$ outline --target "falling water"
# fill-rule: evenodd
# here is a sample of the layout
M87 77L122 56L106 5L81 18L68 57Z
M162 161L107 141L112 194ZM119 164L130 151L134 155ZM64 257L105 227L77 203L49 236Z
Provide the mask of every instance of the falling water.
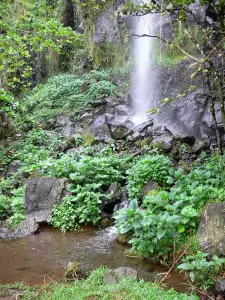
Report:
M133 17L134 21L134 27L133 31L134 35L138 35L137 37L135 36L133 41L134 57L134 67L132 79L132 91L131 91L135 106L135 110L133 118L134 123L138 125L139 124L144 122L148 120L147 114L147 110L153 107L153 101L152 78L154 75L151 71L151 58L153 50L154 43L153 38L147 37L142 35L152 35L153 16L150 14L138 17ZM138 3L150 3L152 0L141 0L143 1L138 1Z

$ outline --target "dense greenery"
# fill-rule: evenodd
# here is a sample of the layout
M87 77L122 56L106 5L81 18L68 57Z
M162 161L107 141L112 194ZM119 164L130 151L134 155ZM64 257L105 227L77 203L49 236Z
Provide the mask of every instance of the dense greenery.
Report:
M143 255L147 256L151 255L151 258L157 260L161 259L165 261L171 253L174 246L174 240L178 241L195 233L199 222L200 215L205 205L211 201L223 201L225 197L224 187L225 189L224 177L225 157L216 155L210 158L206 158L202 157L202 161L197 161L187 174L183 169L174 170L173 174L170 169L171 176L167 178L167 183L174 185L168 190L161 190L157 191L151 195L147 195L144 199L142 205L145 209L141 211L138 207L134 208L123 209L117 216L117 228L119 233L123 234L127 232L132 232L132 240L130 241L134 249L140 251Z
M61 112L74 112L79 109L89 106L92 101L109 96L116 95L117 87L111 82L113 77L111 70L98 71L93 71L87 75L81 76L64 73L50 78L46 83L40 84L35 88L25 97L21 101L21 106L23 104L22 115L26 114L26 121L33 122L51 118L55 114ZM30 115L30 118L27 116Z
M157 284L142 281L138 282L130 278L126 278L116 284L104 284L104 274L107 270L103 268L100 268L91 273L91 275L85 280L80 281L76 280L70 284L56 283L44 286L40 289L29 288L19 285L18 288L22 289L26 288L23 299L28 300L62 300L66 298L67 300L104 299L116 300L120 299L129 300L136 300L151 299L158 300L162 299L169 300L195 300L200 299L196 296L190 296L183 294L179 294L173 290L165 290ZM7 292L4 293L6 287L0 285L0 295L7 295Z
M1 35L0 48L0 69L1 79L4 87L16 92L22 90L33 83L32 78L36 68L41 63L40 60L41 55L48 57L52 56L65 50L65 46L73 44L80 48L81 36L68 27L64 27L56 17L56 12L50 4L49 6L49 1L43 0L37 1L11 0L9 1L1 1L0 6L1 15L0 22L0 31Z

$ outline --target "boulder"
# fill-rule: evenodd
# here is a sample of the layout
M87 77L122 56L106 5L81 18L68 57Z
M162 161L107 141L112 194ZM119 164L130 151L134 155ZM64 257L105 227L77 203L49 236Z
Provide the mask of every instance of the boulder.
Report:
M141 189L141 194L144 196L151 192L151 191L155 190L159 187L158 183L155 182L151 180L149 180Z
M138 271L132 268L126 267L120 267L114 270L110 270L105 273L104 278L104 282L107 284L114 284L119 282L125 278L129 277L133 279L137 279L138 277Z
M148 128L149 127L153 126L154 124L153 119L151 119L147 121L138 125L134 128L133 127L133 131L134 133L138 131L139 132L141 133L142 132Z
M106 99L100 99L93 101L91 104L91 106L95 108L103 105L107 105L107 103L108 103Z
M20 222L16 228L14 234L15 238L20 238L26 236L35 234L39 233L39 225L36 221L35 219L31 218L28 219Z
M221 295L219 296L225 296L225 278L218 278L216 281L215 285L215 289L214 290L215 296Z
M221 203L209 203L205 209L202 214L201 221L199 226L198 233L199 242L201 249L205 252L209 253L210 255L225 256L225 234L224 236L225 228L225 202Z
M9 164L5 177L6 178L10 178L18 171L21 166L21 161L17 160L13 161Z
M107 124L104 123L102 124L96 128L94 130L94 140L97 141L103 142L105 143L109 143L112 138L111 133L109 129Z
M63 197L68 194L67 187L68 183L66 179L60 179L49 177L43 177L39 178L26 179L25 203L25 213L26 221L29 222L34 219L39 223L44 222L48 222L52 211L52 206L55 204L59 204Z
M0 225L0 238L7 239L15 239L34 234L37 234L39 231L39 224L33 219L28 219L30 220L25 220L20 222L17 226L15 230L12 229L7 227L7 224L3 225L5 223L1 224Z
M176 135L176 140L182 142L180 143L184 143L187 144L191 146L194 145L196 140L194 136L190 135L182 134L178 134L180 135Z
M109 125L108 124L110 131L113 138L113 139L118 140L124 139L129 135L130 131L130 129L129 129L123 125L114 125L110 124Z

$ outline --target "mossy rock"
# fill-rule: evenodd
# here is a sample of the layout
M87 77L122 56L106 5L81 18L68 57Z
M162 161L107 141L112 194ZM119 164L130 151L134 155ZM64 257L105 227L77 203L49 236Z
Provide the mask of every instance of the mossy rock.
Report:
M117 234L117 239L120 243L125 244L126 244L130 241L131 237L131 233L129 231L128 233L122 234Z

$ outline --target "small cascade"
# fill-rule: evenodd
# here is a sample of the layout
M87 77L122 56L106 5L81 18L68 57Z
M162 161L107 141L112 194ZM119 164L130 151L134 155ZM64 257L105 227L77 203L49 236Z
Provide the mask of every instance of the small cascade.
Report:
M151 57L153 53L154 45L154 38L142 35L153 35L153 15L147 14L139 17L133 17L133 26L134 24L133 34L138 36L133 37L134 61L134 66L132 78L132 82L131 93L134 100L135 106L133 118L133 122L137 125L144 122L148 120L147 110L153 107L153 91L152 80L154 75L151 69ZM152 0L137 0L138 3L149 4Z
M128 201L129 200L125 199L123 201L115 205L114 208L113 212L115 213L115 212L124 208L127 208L128 206Z

